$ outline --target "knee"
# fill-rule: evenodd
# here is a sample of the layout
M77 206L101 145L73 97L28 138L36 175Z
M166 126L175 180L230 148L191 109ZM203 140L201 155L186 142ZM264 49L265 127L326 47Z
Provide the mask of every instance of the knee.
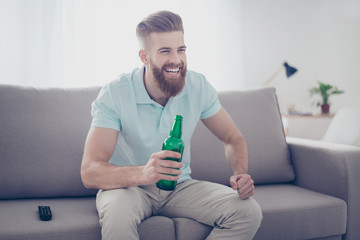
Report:
M141 221L141 216L139 208L141 208L139 200L140 199L139 194L135 189L127 188L129 189L119 189L99 192L97 196L96 203L97 208L100 220L99 221L102 228L102 239L138 239L137 226Z
M238 207L233 209L234 212L232 213L233 221L236 222L236 225L240 223L245 225L250 228L254 229L256 231L260 226L263 217L261 209L259 205L253 198L250 198L246 200L238 200L237 203L239 204Z
M234 229L238 229L237 230L243 237L243 239L253 239L254 236L258 230L261 224L262 218L263 217L261 209L259 205L254 199L250 198L242 202L246 205L242 207L240 211L239 209L236 215L235 213L236 219L237 217L236 223Z
M122 224L138 224L141 220L137 218L139 214L137 212L140 207L138 201L139 197L137 193L133 189L129 188L130 189L118 189L114 190L104 191L98 194L96 202L97 208L101 223L108 222L122 222Z
M246 217L251 224L256 230L260 227L263 216L262 211L259 205L254 199L251 198L246 201L249 201L247 211Z

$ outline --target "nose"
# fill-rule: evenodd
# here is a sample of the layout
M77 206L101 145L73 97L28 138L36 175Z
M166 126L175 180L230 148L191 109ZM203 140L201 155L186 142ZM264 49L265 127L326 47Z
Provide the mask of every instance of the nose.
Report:
M175 52L172 54L171 53L170 62L171 62L175 64L180 64L182 61L181 56L180 58L179 53Z

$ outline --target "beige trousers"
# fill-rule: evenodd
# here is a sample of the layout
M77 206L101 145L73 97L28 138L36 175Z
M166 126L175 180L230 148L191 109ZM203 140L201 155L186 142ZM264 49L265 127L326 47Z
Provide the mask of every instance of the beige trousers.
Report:
M159 215L171 217L181 217L194 219L199 222L215 227L206 239L219 239L223 240L227 239L248 240L252 239L260 225L262 217L262 212L257 202L252 198L245 200L240 199L237 192L226 186L210 182L193 180L189 180L179 184L174 191L164 191L160 190L154 185L143 186L112 190L100 190L97 195L96 203L102 229L102 240L129 239L139 239L137 230L137 226L143 220L153 215Z

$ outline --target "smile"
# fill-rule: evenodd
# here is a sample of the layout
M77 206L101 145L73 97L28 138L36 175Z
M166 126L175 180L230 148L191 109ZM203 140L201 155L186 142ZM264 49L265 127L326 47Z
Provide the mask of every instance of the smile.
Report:
M169 68L167 69L163 69L167 72L170 73L175 74L179 73L180 69L178 68Z

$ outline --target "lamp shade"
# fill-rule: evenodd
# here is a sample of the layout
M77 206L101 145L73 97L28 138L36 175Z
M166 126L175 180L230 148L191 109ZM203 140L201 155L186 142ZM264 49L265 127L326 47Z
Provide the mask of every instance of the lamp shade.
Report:
M283 64L286 70L286 75L288 78L293 75L293 74L297 72L297 69L287 64L289 63L285 62L283 63L285 64Z
M295 74L298 70L295 68L291 66L286 62L284 62L274 74L270 76L270 78L262 84L263 86L267 85L272 81L285 69L286 74L287 78L288 78Z

